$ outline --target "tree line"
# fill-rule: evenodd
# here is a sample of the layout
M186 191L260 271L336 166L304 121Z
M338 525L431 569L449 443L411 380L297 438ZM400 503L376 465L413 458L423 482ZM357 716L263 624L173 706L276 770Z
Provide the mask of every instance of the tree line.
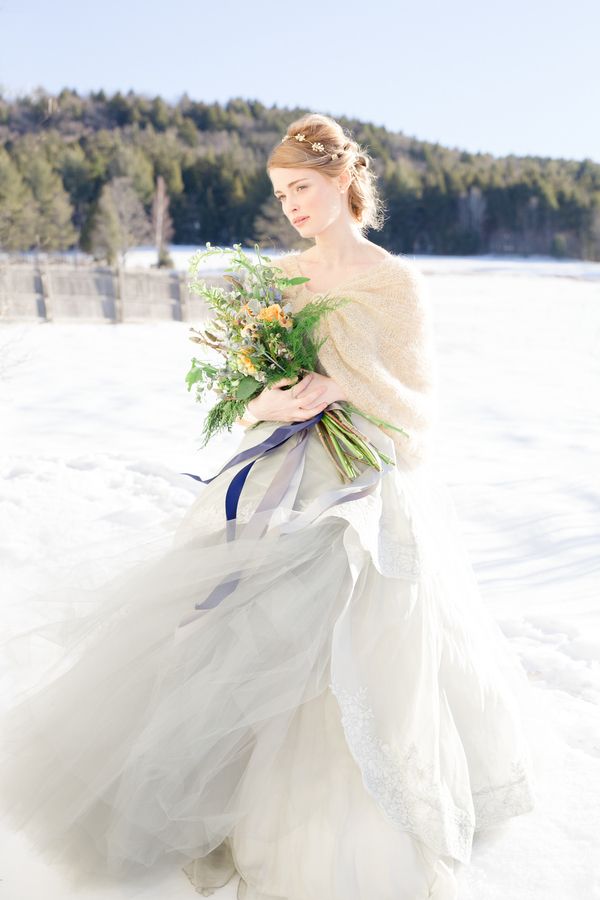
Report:
M195 101L184 94L175 104L129 92L109 96L102 91L81 95L67 88L55 95L40 89L10 101L0 93L0 250L11 252L31 250L58 251L79 248L111 263L138 243L155 243L162 265L170 265L167 244L259 244L263 247L295 248L307 245L282 215L265 168L267 154L285 132L288 123L309 110L271 107L237 97L224 104ZM423 141L357 119L338 118L372 156L386 210L384 229L368 236L393 252L445 254L518 253L600 260L600 164L593 161L475 154Z

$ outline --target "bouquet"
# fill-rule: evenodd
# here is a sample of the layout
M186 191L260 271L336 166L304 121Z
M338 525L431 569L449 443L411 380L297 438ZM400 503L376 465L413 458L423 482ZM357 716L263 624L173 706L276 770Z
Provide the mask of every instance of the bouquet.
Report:
M255 244L256 258L255 263L234 243L233 249L212 247L207 241L205 251L198 251L189 263L190 290L203 297L215 314L205 330L191 329L190 339L208 349L205 355L213 355L214 359L193 359L186 378L188 392L194 387L197 401L201 401L209 390L217 394L218 402L208 411L203 430L203 448L213 435L224 428L229 430L243 414L249 401L263 389L285 378L293 379L315 370L318 360L318 351L327 338L317 344L313 332L321 317L352 300L344 297L335 302L325 294L293 314L290 303L282 303L283 288L310 280L304 277L287 278ZM352 481L359 473L356 464L361 463L381 471L381 460L389 464L393 461L375 447L353 424L348 413L354 411L371 421L406 434L405 430L361 411L348 401L341 401L341 408L325 409L315 427L343 480ZM203 260L216 254L232 254L231 264L223 278L230 287L207 285L199 276L199 268Z

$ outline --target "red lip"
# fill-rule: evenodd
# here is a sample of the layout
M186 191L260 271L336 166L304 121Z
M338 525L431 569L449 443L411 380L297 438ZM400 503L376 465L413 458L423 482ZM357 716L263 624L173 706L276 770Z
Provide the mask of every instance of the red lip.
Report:
M300 224L301 223L309 218L308 216L304 217L301 217L297 219L293 220L293 224L296 225Z

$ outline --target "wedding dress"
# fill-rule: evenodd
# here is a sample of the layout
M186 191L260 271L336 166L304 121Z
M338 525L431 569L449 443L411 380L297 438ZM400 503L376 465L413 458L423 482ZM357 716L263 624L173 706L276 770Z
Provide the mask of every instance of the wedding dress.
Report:
M413 381L414 404L384 390L385 359L342 360L352 330L347 309L336 312L327 326L332 341L319 363L342 382L352 366L365 366L357 399L399 425L414 426L409 444L355 412L351 420L394 462L381 472L365 468L353 484L343 484L313 425L264 422L247 429L229 465L204 484L173 535L147 542L143 558L97 584L50 588L37 600L41 619L25 632L11 632L3 643L7 658L49 658L41 680L21 692L2 718L1 812L14 828L25 830L36 850L73 879L132 878L154 866L180 866L196 891L208 894L236 875L238 900L456 900L459 868L470 861L474 834L534 808L533 771L523 720L528 682L515 654L481 601L448 490L426 461L422 403L428 379ZM422 283L405 260L395 257L363 278L348 279L343 295L374 299L395 283L399 304L410 303L410 289L422 304ZM311 298L303 285L287 292L297 307ZM410 341L397 354L405 361ZM281 267L296 265L291 255Z

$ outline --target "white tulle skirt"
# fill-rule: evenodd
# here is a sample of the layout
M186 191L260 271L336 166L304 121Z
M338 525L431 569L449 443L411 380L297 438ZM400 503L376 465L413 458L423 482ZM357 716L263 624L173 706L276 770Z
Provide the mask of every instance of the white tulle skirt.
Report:
M26 832L36 850L76 882L106 878L127 881L151 868L179 866L199 892L209 892L239 873L238 897L250 900L456 900L458 867L470 861L474 833L534 808L532 760L523 724L529 689L526 676L505 637L482 604L449 494L426 465L411 471L401 461L384 471L369 494L319 510L319 500L342 484L314 429L305 432L305 456L292 506L281 505L261 535L246 526L297 435L253 464L242 489L235 536L225 518L225 493L242 462L205 484L174 533L145 543L139 559L114 559L111 579L70 575L6 614L3 673L13 679L15 701L1 716L0 811L12 827ZM395 459L393 441L357 414L353 421ZM273 422L246 431L238 451L254 446L276 429ZM230 590L210 608L197 608L227 580Z

